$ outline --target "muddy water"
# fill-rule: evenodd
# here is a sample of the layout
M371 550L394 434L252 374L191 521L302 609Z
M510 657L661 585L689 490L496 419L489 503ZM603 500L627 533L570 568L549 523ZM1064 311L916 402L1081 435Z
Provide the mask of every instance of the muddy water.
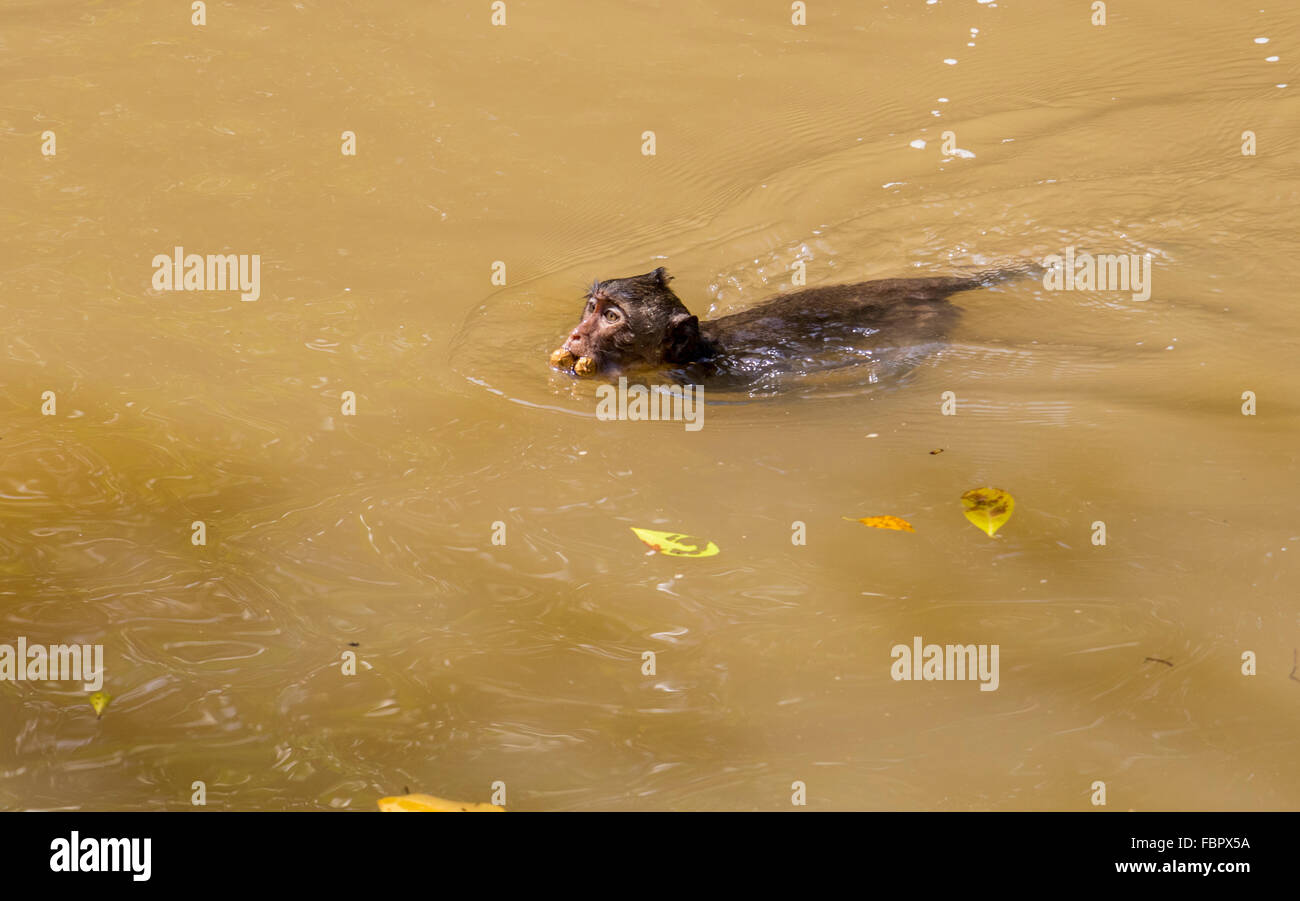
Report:
M0 286L0 642L103 644L110 706L97 721L80 683L0 682L0 807L186 809L200 780L210 808L363 808L404 789L481 801L502 781L512 809L790 808L793 782L805 783L810 808L1087 809L1098 780L1112 809L1296 808L1298 589L1295 267L1300 13L1284 4L1113 3L1104 27L1079 3L812 4L806 28L742 2L608 5L509 2L505 27L492 27L488 4L210 4L202 27L177 3L10 3L0 5ZM949 344L902 371L796 384L773 395L709 394L703 424L598 421L594 386L548 370L545 357L576 320L587 283L669 266L679 295L701 316L731 312L790 286L797 260L812 284L976 270L1075 249L1152 256L1152 291L1051 291L1031 280L958 296L964 314ZM927 642L999 645L999 683L891 680L892 646ZM260 295L155 289L153 258L189 252L260 255ZM992 539L962 518L961 493L987 484L1013 493L1017 511ZM649 555L628 526L702 535L722 550L699 560ZM868 529L841 517L906 517L915 534Z

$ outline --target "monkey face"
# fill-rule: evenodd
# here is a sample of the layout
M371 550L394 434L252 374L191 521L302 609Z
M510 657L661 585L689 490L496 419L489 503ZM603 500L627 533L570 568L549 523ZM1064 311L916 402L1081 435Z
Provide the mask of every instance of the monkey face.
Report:
M664 268L643 275L595 282L588 292L580 321L561 349L575 357L592 359L596 372L608 373L634 367L689 362L699 343L698 319L690 313L667 285L671 278Z

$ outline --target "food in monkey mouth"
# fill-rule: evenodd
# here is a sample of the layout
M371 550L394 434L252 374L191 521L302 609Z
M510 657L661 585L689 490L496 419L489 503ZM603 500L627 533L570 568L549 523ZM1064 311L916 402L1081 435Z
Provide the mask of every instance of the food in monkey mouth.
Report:
M564 370L570 370L580 376L586 376L594 374L596 370L595 361L590 357L577 357L569 351L562 348L556 350L551 354L550 362L553 367Z

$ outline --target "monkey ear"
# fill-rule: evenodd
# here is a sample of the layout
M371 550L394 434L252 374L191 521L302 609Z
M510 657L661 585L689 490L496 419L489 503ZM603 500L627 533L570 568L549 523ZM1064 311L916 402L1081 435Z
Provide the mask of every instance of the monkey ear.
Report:
M670 320L664 337L663 359L669 363L685 363L695 361L699 356L699 346L701 341L698 317L690 314L680 314Z
M667 270L663 267L659 267L651 273L651 275L661 287L666 287L668 283L672 280L672 276L668 274Z

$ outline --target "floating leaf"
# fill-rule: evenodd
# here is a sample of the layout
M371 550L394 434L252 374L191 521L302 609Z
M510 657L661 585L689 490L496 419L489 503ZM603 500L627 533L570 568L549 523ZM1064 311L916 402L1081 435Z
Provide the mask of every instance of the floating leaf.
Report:
M89 701L96 714L97 718L100 718L111 700L112 696L104 692L101 691L90 694Z
M854 519L849 517L841 517L846 520L859 522L866 526L883 529L911 532L915 532L913 526L905 520L898 517L886 515Z
M377 803L381 812L504 812L505 808L488 803L460 802L443 799L428 794L415 793L402 796L381 798Z
M656 551L669 556L696 557L704 557L719 554L719 548L711 541L679 533L674 533L630 527L637 537Z
M991 537L1006 523L1013 513L1015 504L1012 496L1003 490L995 488L976 488L965 492L961 498L967 519Z
M932 455L940 454L944 452L944 448L938 448L934 449L928 452Z

